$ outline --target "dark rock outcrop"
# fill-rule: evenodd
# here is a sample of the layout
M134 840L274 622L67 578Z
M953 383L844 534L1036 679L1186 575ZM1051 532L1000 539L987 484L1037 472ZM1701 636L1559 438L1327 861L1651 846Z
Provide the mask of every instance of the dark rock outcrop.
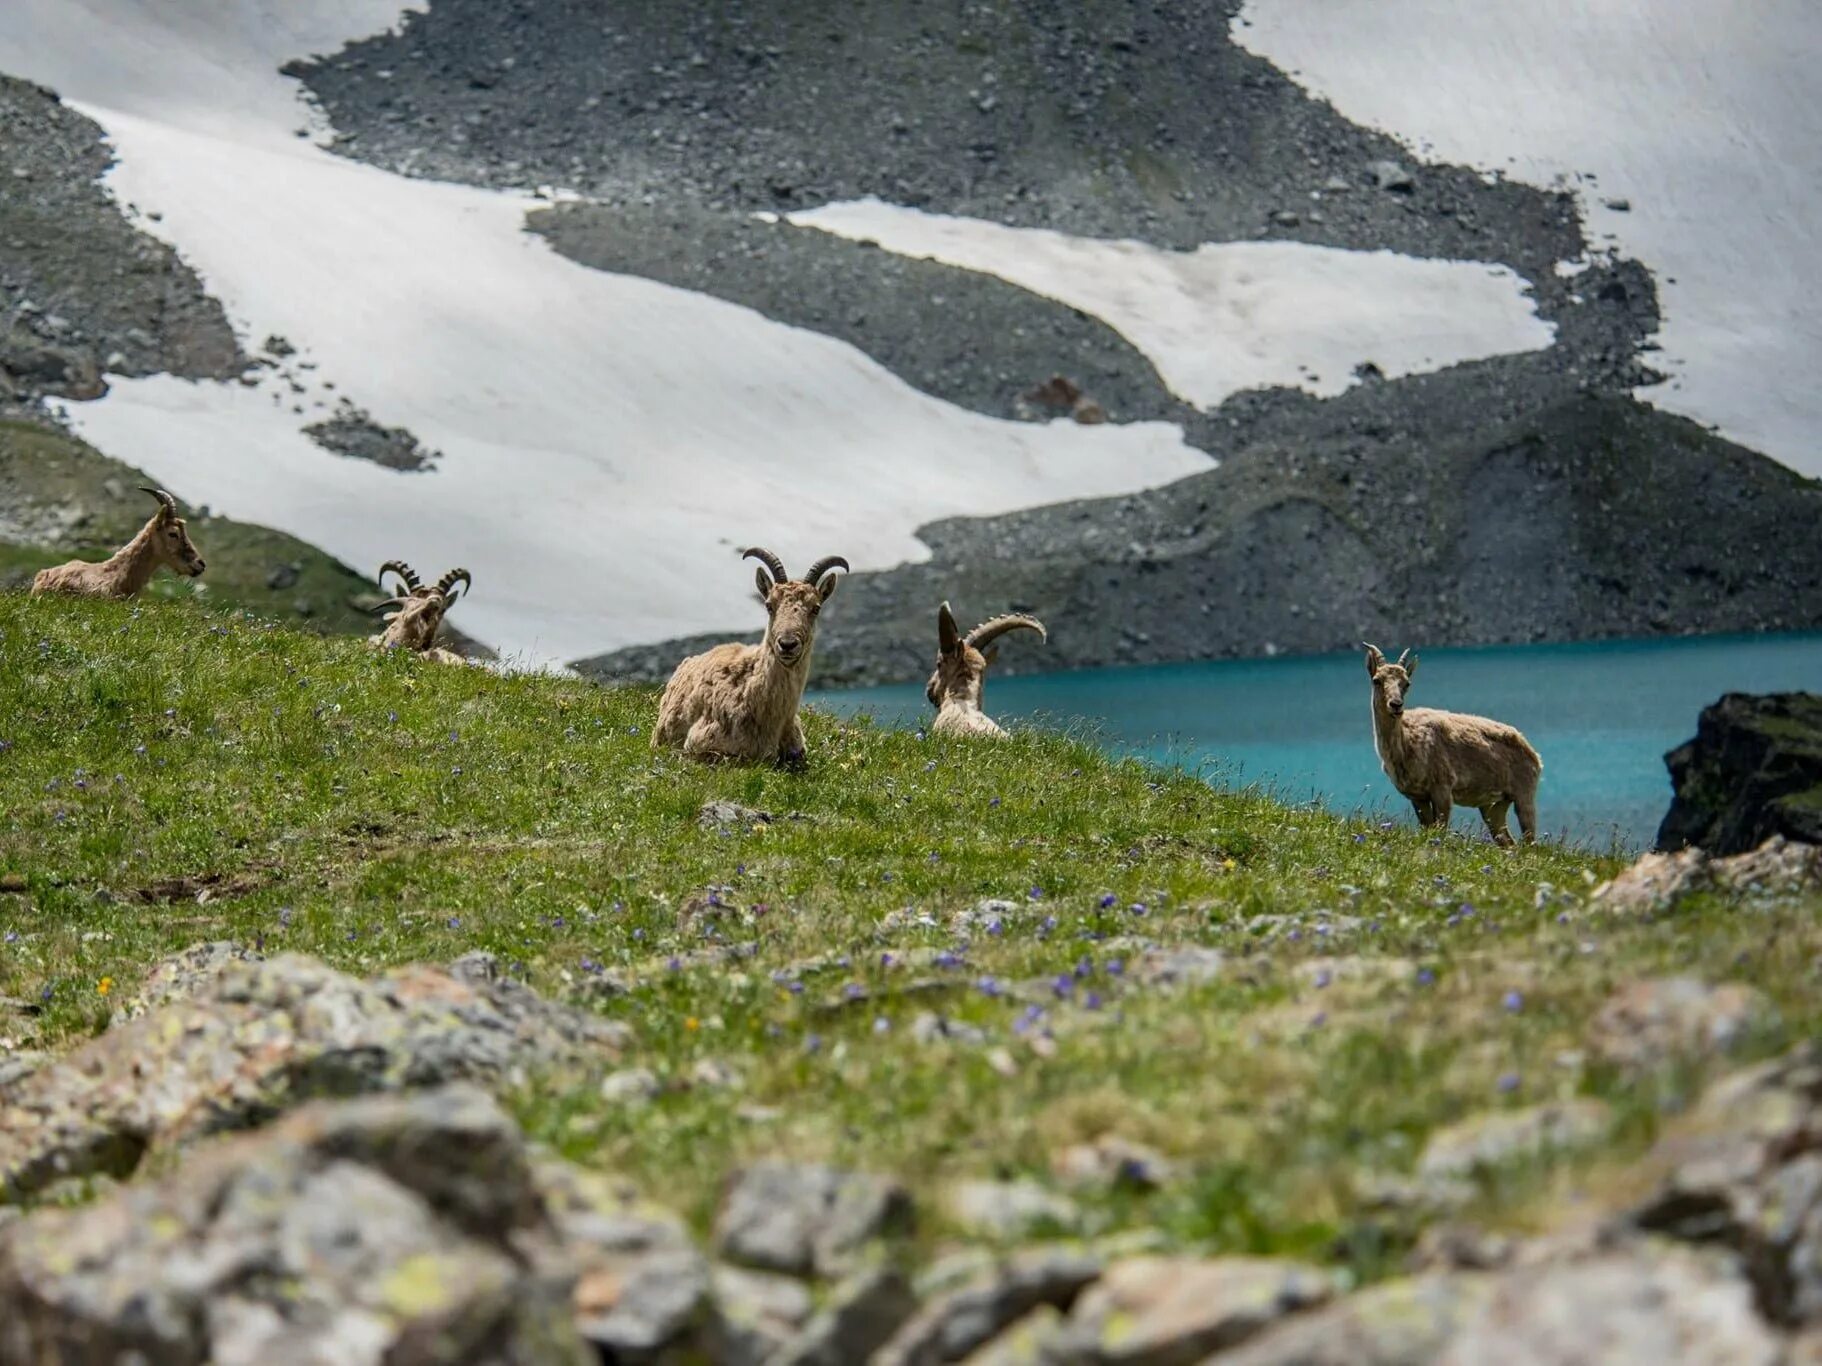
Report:
M1822 695L1807 693L1756 695L1730 693L1702 712L1696 737L1666 756L1676 797L1659 830L1658 849L1672 852L1693 845L1717 856L1744 853L1774 836L1822 846Z

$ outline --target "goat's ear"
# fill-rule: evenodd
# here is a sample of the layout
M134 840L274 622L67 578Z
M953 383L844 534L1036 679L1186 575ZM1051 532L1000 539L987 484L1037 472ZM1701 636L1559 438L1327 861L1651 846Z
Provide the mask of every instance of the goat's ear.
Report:
M1365 644L1366 653L1365 658L1366 669L1370 677L1375 676L1385 662L1383 654L1379 648L1370 644Z
M763 566L755 571L755 580L759 597L762 603L769 603L771 589L774 583Z
M818 586L818 592L821 600L825 602L834 594L840 580L841 575L835 571L831 571L823 577Z
M939 608L939 650L945 655L954 653L960 646L961 636L949 603L944 601Z

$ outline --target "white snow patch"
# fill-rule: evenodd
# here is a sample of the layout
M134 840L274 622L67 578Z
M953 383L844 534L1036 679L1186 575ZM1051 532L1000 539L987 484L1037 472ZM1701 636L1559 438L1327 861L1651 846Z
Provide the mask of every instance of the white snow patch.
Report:
M1191 252L1170 251L1132 240L1100 240L930 213L865 198L792 214L788 221L855 240L871 240L888 251L990 274L1093 315L1117 331L1151 360L1172 392L1201 408L1212 408L1236 392L1262 386L1293 386L1328 398L1352 385L1356 366L1371 361L1388 377L1431 371L1464 361L1549 347L1555 329L1536 315L1523 278L1501 264L1411 258L1387 251L1361 252L1294 242L1208 243Z
M1541 185L1568 183L1581 192L1591 237L1617 253L1636 257L1656 273L1664 317L1655 364L1675 379L1638 395L1661 407L1697 419L1812 476L1822 475L1822 309L1822 251L1817 250L1817 224L1822 221L1822 7L1813 0L1527 0L1523 4L1472 0L1249 0L1232 29L1236 41L1285 70L1348 117L1405 138L1429 159L1473 165Z
M993 421L919 394L851 346L700 295L574 265L522 230L529 197L401 178L333 157L296 132L310 116L278 64L387 27L401 10L385 0L10 0L0 11L0 69L51 85L109 131L120 160L109 181L119 199L163 216L156 230L184 254L251 342L279 332L317 365L302 396L274 377L258 389L157 378L117 382L105 400L68 409L84 434L197 503L294 533L363 568L397 554L426 566L469 565L478 591L458 609L463 629L531 662L551 662L646 639L756 625L749 570L736 565L733 548L760 541L796 565L831 552L871 569L928 556L912 530L933 519L1131 492L1210 467L1171 424L1088 427ZM300 434L344 396L444 453L436 473L401 475L323 451Z

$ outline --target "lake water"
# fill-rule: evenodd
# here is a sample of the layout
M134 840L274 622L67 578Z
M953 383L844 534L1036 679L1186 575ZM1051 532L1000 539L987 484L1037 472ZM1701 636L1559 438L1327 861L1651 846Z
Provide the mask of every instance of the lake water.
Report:
M1492 716L1520 727L1545 759L1538 809L1544 834L1598 849L1649 847L1672 796L1662 755L1693 735L1700 710L1727 691L1822 690L1822 633L1467 649L1424 649L1412 690L1413 704ZM1106 669L988 679L986 709L1003 724L1036 724L1086 735L1111 749L1194 770L1222 785L1261 784L1292 802L1318 799L1339 812L1369 811L1412 825L1412 810L1379 769L1371 738L1370 689L1360 653L1338 655ZM885 724L918 725L933 715L916 684L820 693L811 700L839 714L869 713ZM1481 830L1478 812L1456 810L1455 828Z

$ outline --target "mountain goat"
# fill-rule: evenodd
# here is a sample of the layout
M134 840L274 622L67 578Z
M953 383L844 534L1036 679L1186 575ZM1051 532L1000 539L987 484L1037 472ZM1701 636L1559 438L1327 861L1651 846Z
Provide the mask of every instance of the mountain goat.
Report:
M1375 747L1385 774L1412 803L1421 826L1447 828L1453 803L1478 808L1494 841L1505 847L1513 844L1507 825L1507 812L1515 805L1525 842L1536 838L1536 792L1543 766L1539 756L1518 729L1483 717L1429 709L1406 709L1405 696L1419 659L1408 649L1389 665L1379 648L1366 643L1366 667L1373 686L1372 707Z
M767 550L752 547L741 556L762 561L756 575L758 594L769 615L765 636L758 645L727 643L681 661L662 692L652 748L672 747L694 758L797 763L804 758L805 742L797 712L807 676L818 615L840 581L833 571L849 569L848 561L837 555L816 561L802 579L791 580L778 556Z
M948 601L939 607L939 654L936 668L927 685L927 697L938 713L930 729L937 734L1002 737L1007 733L983 712L981 705L985 672L998 655L993 642L1011 630L1030 629L1047 641L1045 626L1035 618L1024 614L1005 614L978 625L964 637L958 629Z
M369 643L379 648L403 650L440 663L465 663L461 655L435 644L445 614L460 595L456 590L458 582L471 591L473 578L465 568L450 569L435 585L423 586L413 569L403 561L393 560L381 566L377 579L383 590L388 572L400 577L406 591L402 596L394 596L379 605L396 609L387 615L385 632L369 638Z
M33 579L31 594L61 593L80 596L120 599L131 598L143 589L161 564L184 576L195 578L205 572L205 561L188 534L184 520L178 516L177 501L165 490L140 486L160 503L159 510L126 545L103 563L75 560L39 571Z

